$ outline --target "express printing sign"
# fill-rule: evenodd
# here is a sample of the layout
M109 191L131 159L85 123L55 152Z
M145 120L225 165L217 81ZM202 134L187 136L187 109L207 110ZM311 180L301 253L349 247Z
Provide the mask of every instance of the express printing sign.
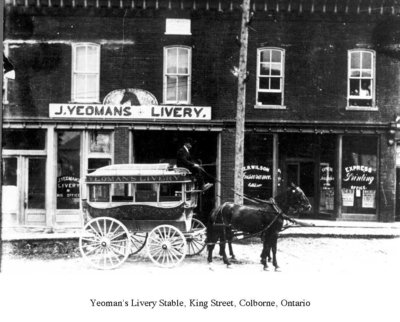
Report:
M376 170L372 167L360 165L352 165L350 166L343 167L342 187L347 189L360 190L376 190Z
M211 107L201 106L188 106L156 105L114 105L92 104L63 104L51 103L49 106L49 118L96 119L117 119L121 120L150 119L175 120L211 120Z

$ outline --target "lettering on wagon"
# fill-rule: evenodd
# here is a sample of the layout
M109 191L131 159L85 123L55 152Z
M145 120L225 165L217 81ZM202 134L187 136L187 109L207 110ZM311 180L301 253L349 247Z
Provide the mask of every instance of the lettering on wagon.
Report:
M146 182L169 181L180 181L184 179L184 177L179 175L168 175L164 176L98 176L100 177L89 176L87 177L86 182Z

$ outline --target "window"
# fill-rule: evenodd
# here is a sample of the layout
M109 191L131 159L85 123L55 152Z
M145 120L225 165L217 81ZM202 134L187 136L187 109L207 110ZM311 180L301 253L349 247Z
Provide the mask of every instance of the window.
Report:
M377 172L378 160L377 156L378 146L378 137L362 135L364 136L343 136L343 143L342 172L342 209L343 213L376 214L376 204L378 191L377 190Z
M72 56L73 61L72 66L72 102L99 102L99 87L100 55L100 46L96 44L90 44L84 43L82 44L76 44L72 46L73 51Z
M185 47L164 47L164 103L190 104L191 86L191 48Z
M89 142L88 165L88 173L90 173L101 167L103 167L111 164L112 159L112 155L111 146L112 136L111 132L101 131L94 130L89 132Z
M259 48L257 54L257 100L256 105L273 106L283 106L284 75L284 63L285 53L283 49L263 48Z
M81 153L80 149L81 145L81 132L77 131L59 131L58 133L57 160L57 209L79 209L80 205L80 201L79 182L81 174L80 169L80 163Z
M374 71L375 54L373 51L359 50L350 50L348 56L348 78L349 76L348 85L348 107L374 107L375 78Z
M2 135L3 145L3 149L20 150L44 150L45 148L46 134L46 130L28 129L4 129Z

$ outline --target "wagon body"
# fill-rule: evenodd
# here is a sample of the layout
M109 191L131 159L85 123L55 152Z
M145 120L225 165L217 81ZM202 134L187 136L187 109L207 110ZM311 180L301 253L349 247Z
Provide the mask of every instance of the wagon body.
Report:
M205 244L205 227L201 222L193 218L193 209L197 206L198 192L189 171L183 168L172 168L166 163L160 164L122 164L112 165L100 168L83 178L81 188L85 227L83 233L90 236L81 240L81 251L84 257L103 259L100 268L113 268L124 262L128 255L138 253L147 242L149 256L155 262L163 261L161 266L165 266L163 252L159 247L172 250L168 259L171 265L182 259L182 247L188 248L189 256L204 250ZM116 257L123 257L114 264L107 256ZM110 265L103 263L108 260Z

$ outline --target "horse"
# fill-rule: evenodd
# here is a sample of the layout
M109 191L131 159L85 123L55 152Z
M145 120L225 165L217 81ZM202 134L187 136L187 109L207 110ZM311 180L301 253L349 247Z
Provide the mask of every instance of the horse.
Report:
M311 210L311 205L301 188L292 183L286 190L268 201L263 201L261 206L255 206L239 205L231 202L227 202L213 209L210 215L207 225L207 238L208 262L212 263L212 253L216 243L220 240L220 253L225 264L229 266L231 264L225 252L225 244L233 239L233 229L248 234L256 234L261 233L261 239L263 243L263 247L261 255L261 260L264 270L268 270L267 257L272 249L272 263L276 270L279 268L276 257L278 233L283 229L284 220L293 221L286 213L291 209L297 212L305 210ZM230 245L231 256L234 256Z

